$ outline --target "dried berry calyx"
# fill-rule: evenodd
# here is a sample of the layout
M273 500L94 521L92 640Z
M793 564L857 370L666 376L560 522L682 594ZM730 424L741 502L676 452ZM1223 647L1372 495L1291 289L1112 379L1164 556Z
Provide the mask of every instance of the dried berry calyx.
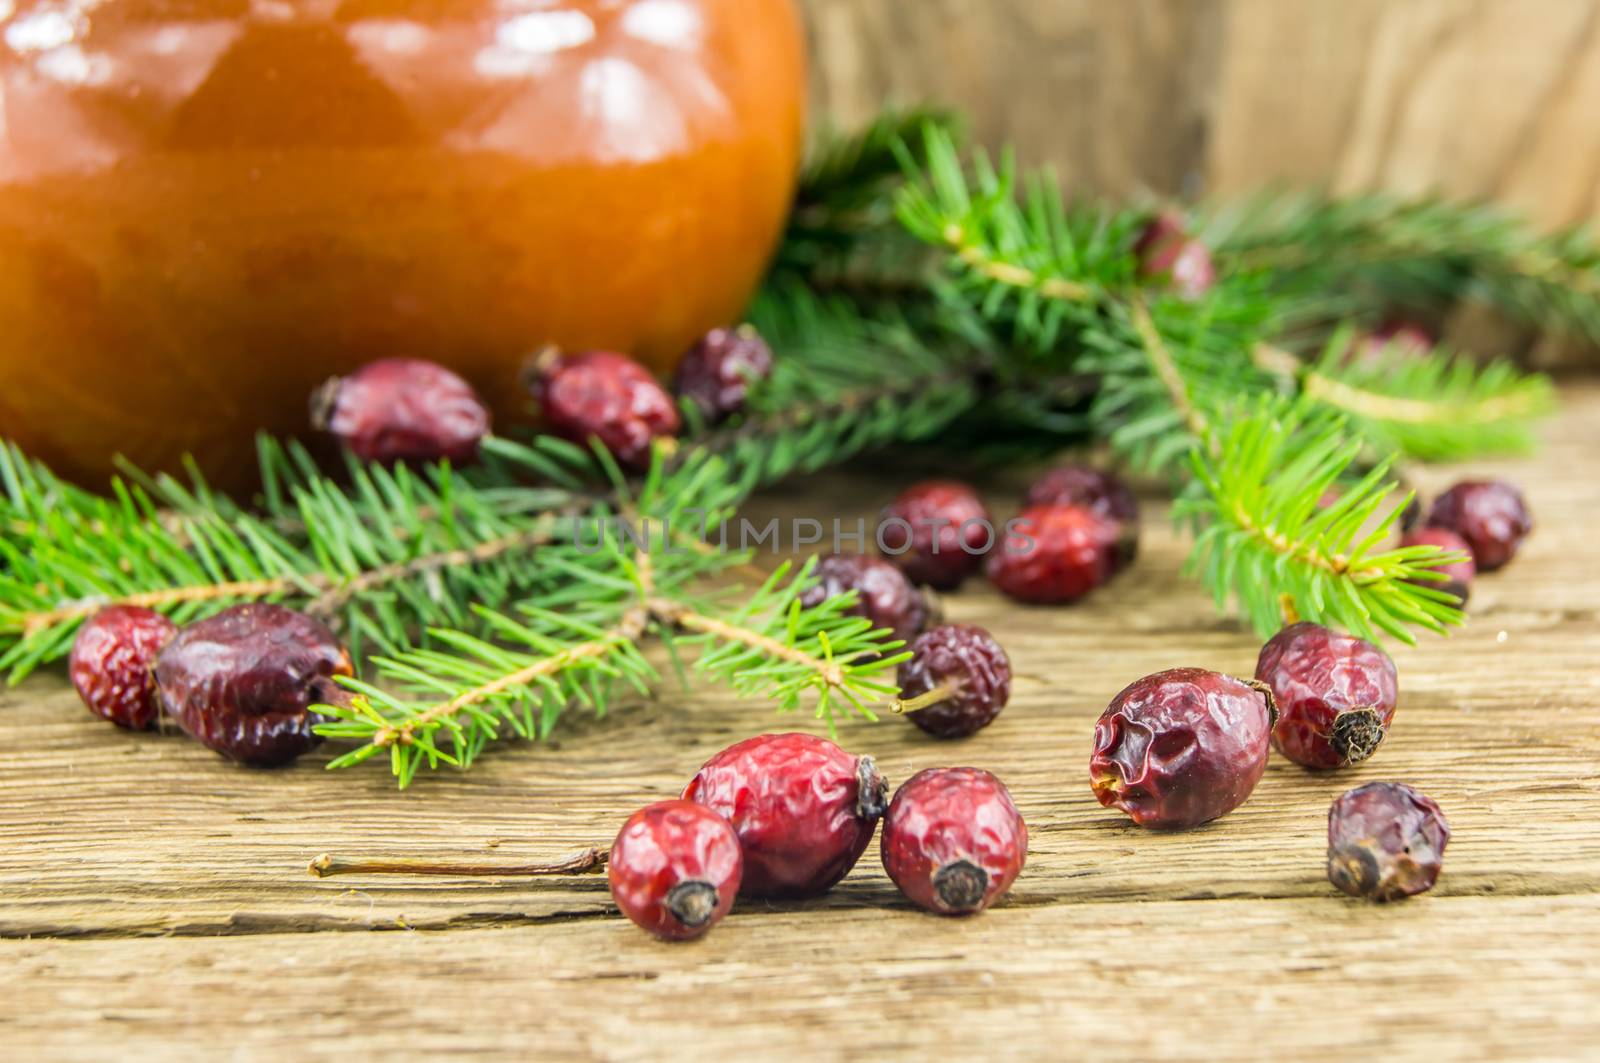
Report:
M353 674L349 656L322 622L281 606L266 604L239 605L182 629L160 653L154 671L164 710L187 734L218 753L251 766L275 766L290 762L321 742L312 727L322 719L308 710L310 705L340 701L344 694L332 678Z
M1029 507L1011 523L1006 539L991 552L987 564L988 577L995 587L1013 599L1035 604L1059 604L1077 601L1110 580L1117 570L1121 532L1119 524L1083 506L1043 505Z
M1025 824L1004 784L991 773L976 768L929 768L910 779L897 791L885 817L881 851L885 871L908 898L925 910L948 915L972 914L990 906L1007 893L1025 864L1028 834Z
M981 566L984 555L995 545L996 533L988 511L975 491L968 485L952 480L932 480L919 483L905 490L883 511L878 531L878 542L890 561L913 581L943 591L955 590Z
M460 464L476 460L481 441L490 431L490 412L472 387L461 376L435 363L413 359L387 359L370 363L346 377L332 379L312 397L312 425L335 436L348 451L361 460L385 463L448 460Z
M1403 783L1376 782L1351 790L1334 801L1330 809L1327 873L1331 883L1346 894L1382 901L1397 900L1431 890L1441 870L1443 854L1451 832L1436 802Z
M719 753L704 765L685 790L684 797L727 818L738 837L745 857L742 894L754 897L810 897L829 891L855 864L870 841L885 807L888 787L870 757L854 757L826 739L799 733L762 736L741 742Z
M546 426L557 435L583 445L596 438L623 468L637 472L649 469L656 441L674 438L681 429L681 419L673 399L646 368L624 355L602 351L571 355L548 351L539 357L534 368L533 393L541 408Z
M1456 485L1436 499L1428 518L1428 526L1452 530L1468 544L1477 570L1487 572L1494 571L1510 563L1533 528L1533 521L1521 492L1511 484L1498 481L1468 481Z
M913 656L898 667L900 694L893 710L908 714L913 723L926 732L940 738L963 737L977 732L995 719L1008 702L1012 667L1003 649L986 630L973 625L953 625L934 627L917 638L910 647Z
M770 347L753 327L746 325L733 329L722 328L711 330L679 360L674 377L674 391L679 397L688 399L698 407L709 424L718 424L744 408L750 389L771 375L774 359Z
M725 818L702 806L682 799L657 803L635 813L622 827L612 848L608 865L608 877L613 897L621 911L638 926L665 940L684 940L702 935L732 909L742 880L744 863L739 839Z
M1297 623L1285 628L1264 645L1258 660L1255 678L1271 687L1279 714L1273 732L1274 745L1290 759L1305 767L1331 769L1363 761L1372 756L1391 728L1398 700L1397 672L1392 660L1376 644L1311 623Z
M144 608L114 605L98 613L80 627L70 654L68 669L73 686L91 712L123 728L142 730L151 727L159 716L160 703L152 673L153 665L160 651L178 631L176 625L165 616Z
M908 642L924 629L929 619L930 609L927 599L898 569L884 560L866 555L828 555L820 559L814 571L815 582L800 597L802 608L811 609L832 598L854 590L858 598L847 612L868 619L874 627L892 631L895 638Z

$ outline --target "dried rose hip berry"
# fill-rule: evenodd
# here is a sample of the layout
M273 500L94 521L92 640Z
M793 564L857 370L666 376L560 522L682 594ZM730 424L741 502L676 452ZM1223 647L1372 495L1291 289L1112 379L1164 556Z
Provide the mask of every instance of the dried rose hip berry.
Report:
M727 748L705 764L688 785L683 796L727 818L740 839L745 863L741 894L752 897L799 898L820 895L833 887L856 863L870 841L885 807L888 788L870 756L854 757L830 741L801 733L759 736Z
M1408 322L1392 322L1359 337L1345 358L1347 364L1369 368L1381 367L1396 361L1415 359L1431 353L1436 344L1434 337L1420 325Z
M1021 602L1055 604L1077 601L1108 581L1116 572L1121 526L1083 506L1044 505L1028 507L1010 524L1004 541L990 554L987 564L988 579L1003 593Z
M915 583L930 585L941 592L955 590L982 565L982 559L994 544L996 534L988 511L972 487L956 481L936 480L916 484L900 494L882 513L877 540L890 561Z
M1476 568L1469 544L1460 536L1446 528L1429 527L1408 532L1400 539L1403 547L1430 545L1450 553L1461 553L1467 555L1465 559L1436 569L1448 577L1448 582L1415 581L1420 585L1441 590L1454 595L1464 605L1469 600L1471 585L1476 575Z
M930 612L927 600L900 570L883 560L866 555L830 555L819 560L814 573L816 581L800 598L803 608L812 608L833 597L852 591L857 593L857 601L846 612L868 619L875 628L889 629L898 640L910 641L926 626Z
M547 355L539 361L533 392L542 409L545 422L554 434L580 444L597 437L622 467L638 472L650 468L653 441L676 436L682 422L673 399L646 368L621 354L601 351L573 355Z
M735 900L743 876L743 859L739 839L725 818L705 807L682 799L650 805L631 816L619 833L609 854L608 873L611 894L623 913L638 926L664 940L685 940L700 936L727 915Z
M1120 808L1142 827L1190 828L1231 812L1248 798L1266 768L1275 711L1270 690L1263 685L1196 668L1179 668L1147 676L1119 692L1097 722L1090 766L1092 788L1102 805Z
M1458 534L1469 545L1477 570L1487 572L1497 570L1510 562L1533 527L1533 522L1521 492L1515 486L1499 481L1468 481L1456 485L1436 499L1428 519L1429 526L1446 528Z
M1050 470L1031 486L1025 498L1025 506L1056 505L1081 506L1118 523L1119 532L1115 559L1118 569L1129 563L1136 557L1140 525L1140 513L1137 498L1131 489L1115 475L1085 465L1066 465Z
M348 376L331 380L312 397L312 426L333 434L357 459L383 463L445 460L464 464L476 459L481 441L490 431L490 412L470 385L456 373L432 362L410 359L387 359L370 363Z
M1382 901L1400 900L1432 889L1441 871L1443 854L1450 837L1450 829L1437 803L1410 787L1399 783L1375 782L1354 789L1338 797L1330 807L1327 873L1331 883L1346 894Z
M107 607L83 624L78 633L69 656L69 674L75 689L91 712L121 727L137 730L148 729L158 717L160 705L151 671L157 655L178 630L175 624L165 616L147 609L128 606Z
M1133 249L1140 260L1140 275L1146 279L1166 281L1181 298L1193 300L1202 297L1214 287L1217 276L1212 254L1206 244L1188 233L1186 219L1176 211L1165 211L1152 220L1142 232Z
M712 330L684 355L677 367L674 378L674 392L680 397L689 399L702 410L709 424L720 423L744 408L750 388L770 376L774 361L771 349L753 327L743 326L735 329L720 328Z
M921 907L936 914L959 915L980 912L1005 895L1023 868L1029 833L1003 782L985 770L958 767L928 769L914 776L897 791L885 816L881 848L883 867L905 896Z
M917 638L910 647L913 656L899 665L900 700L895 711L908 713L910 720L927 733L940 738L966 737L985 727L996 718L1009 700L1011 668L1007 654L985 629L971 625L953 624L934 627Z
M1375 644L1304 621L1285 628L1263 646L1254 677L1272 688L1279 714L1273 732L1273 744L1293 762L1309 768L1331 769L1367 760L1386 736L1394 716L1398 698L1397 673L1392 660Z
M290 762L321 742L311 728L322 719L309 711L309 706L341 698L341 689L330 679L352 673L351 659L322 622L275 604L239 605L182 629L159 654L154 673L165 711L187 734L224 756L252 766L275 766Z

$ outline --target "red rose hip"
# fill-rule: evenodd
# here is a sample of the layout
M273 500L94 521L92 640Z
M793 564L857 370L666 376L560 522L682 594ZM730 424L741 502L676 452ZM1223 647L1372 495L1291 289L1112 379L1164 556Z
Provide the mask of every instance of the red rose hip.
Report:
M160 704L152 674L155 658L177 631L176 625L163 615L144 608L128 606L107 607L84 623L78 632L69 657L69 674L75 689L91 712L121 727L136 730L148 729L159 716Z
M1428 519L1429 526L1453 531L1469 545L1477 570L1486 572L1495 571L1510 562L1533 527L1533 522L1521 492L1511 484L1495 481L1470 481L1457 484L1435 500Z
M1029 833L1003 782L988 772L973 768L932 768L917 774L898 790L886 813L881 844L882 863L890 877L909 899L927 911L948 915L972 914L983 910L1005 895L1024 867Z
M1137 497L1121 478L1086 465L1064 465L1051 470L1038 479L1027 492L1025 506L1057 505L1080 506L1118 524L1117 548L1114 557L1115 567L1121 569L1136 557L1140 525L1140 514Z
M1447 553L1458 553L1466 555L1464 559L1435 569L1447 577L1447 582L1416 580L1419 585L1439 589L1455 596L1463 605L1469 600L1471 585L1476 575L1476 566L1472 559L1471 546L1460 536L1446 528L1429 527L1407 532L1401 539L1401 547L1434 546Z
M1254 677L1272 689L1279 714L1273 732L1273 744L1293 762L1309 768L1330 769L1364 761L1374 753L1392 725L1398 698L1397 673L1392 660L1377 646L1365 640L1330 630L1320 625L1302 622L1287 627L1263 645Z
M1400 900L1432 889L1441 871L1443 854L1450 837L1450 829L1437 803L1410 787L1399 783L1375 782L1354 789L1337 798L1330 807L1327 873L1332 885L1350 895L1381 901Z
M742 326L735 329L720 328L712 330L682 357L674 374L674 391L680 397L690 399L702 412L709 424L717 424L743 409L750 389L771 375L774 360L771 349L753 327Z
M805 734L793 733L755 737L722 751L705 764L688 785L683 796L728 819L739 839L745 860L742 895L765 898L799 898L817 896L832 888L856 863L872 837L885 806L888 787L869 756L854 757L830 741Z
M651 373L638 363L618 353L601 351L572 355L548 355L540 359L533 390L551 432L579 444L596 437L624 469L643 471L650 467L654 440L676 436L682 424L674 401Z
M913 656L899 665L900 700L895 703L895 711L905 713L920 729L938 738L955 738L969 736L991 723L1005 707L1010 693L1011 665L1003 649L986 630L976 626L953 624L934 627L917 638L910 647Z
M1179 297L1190 300L1200 299L1215 286L1217 275L1211 251L1204 242L1190 235L1184 217L1176 211L1163 211L1146 226L1135 245L1135 252L1139 259L1141 277L1152 280L1165 281Z
M349 452L361 460L384 463L447 460L464 464L476 459L481 441L490 431L490 412L473 389L461 376L433 362L411 359L389 359L371 362L347 377L330 380L312 399L312 426L333 434Z
M936 480L916 484L900 494L883 512L877 534L878 544L890 561L913 581L943 591L955 590L982 565L983 556L993 547L997 536L988 511L972 487L956 481Z
M664 940L687 940L704 934L730 911L739 889L743 872L743 859L738 838L725 818L700 805L682 799L650 805L630 817L615 839L607 866L612 896L624 915L640 927Z
M214 751L247 765L267 767L288 763L321 742L311 728L322 719L309 711L309 706L343 697L332 677L352 674L351 659L327 628L317 620L276 604L248 604L233 607L182 629L160 653L154 670L164 709L186 733Z
M926 625L929 618L928 601L899 569L881 559L865 555L830 555L820 559L814 571L814 582L800 597L803 608L812 608L829 599L851 591L856 592L857 601L846 610L849 614L866 618L874 627L891 631L896 639L911 641Z
M1116 570L1120 529L1118 524L1082 506L1041 505L1029 507L1010 524L1004 541L991 552L987 564L988 577L998 590L1019 601L1038 604L1059 604L1077 601L1108 581Z
M1103 806L1120 808L1142 827L1188 828L1213 820L1235 809L1249 797L1266 768L1274 711L1271 691L1262 684L1195 668L1179 668L1147 676L1119 692L1097 722L1090 768L1092 789Z

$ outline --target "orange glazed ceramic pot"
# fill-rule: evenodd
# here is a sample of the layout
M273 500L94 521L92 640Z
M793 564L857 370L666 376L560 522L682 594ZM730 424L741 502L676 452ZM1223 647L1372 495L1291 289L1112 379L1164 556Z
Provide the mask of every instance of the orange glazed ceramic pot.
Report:
M381 356L433 358L462 372L491 400L502 426L527 410L516 376L527 354L546 344L630 351L664 370L703 330L738 318L772 250L790 204L801 141L805 84L803 32L791 0L0 0L0 431L69 476L99 481L118 452L149 468L171 468L186 451L226 482L248 481L254 432L304 433L308 395L321 380Z

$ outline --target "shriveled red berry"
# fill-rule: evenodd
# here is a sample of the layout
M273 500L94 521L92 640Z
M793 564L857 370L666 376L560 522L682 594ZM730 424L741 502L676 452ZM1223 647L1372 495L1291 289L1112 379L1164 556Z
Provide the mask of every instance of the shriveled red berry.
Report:
M1434 546L1445 552L1466 554L1466 559L1443 566L1437 570L1448 577L1448 582L1417 581L1420 585L1445 591L1456 596L1463 605L1469 600L1471 585L1477 573L1470 546L1462 537L1446 528L1428 527L1408 532L1401 538L1401 545L1406 547L1428 545Z
M312 425L335 436L348 451L361 460L384 463L447 460L460 464L476 460L481 442L490 430L490 412L474 390L462 377L438 364L416 359L386 359L370 363L348 376L331 380L312 397Z
M871 839L885 808L888 787L869 756L854 757L830 741L802 733L758 736L730 747L709 760L689 783L683 796L727 818L739 838L745 861L742 894L750 897L795 898L817 896L832 888L854 866Z
M774 359L770 347L754 328L747 325L735 329L717 328L708 333L681 358L674 375L674 391L680 397L690 399L702 411L708 423L717 424L743 409L750 389L771 375Z
M908 780L896 793L885 816L881 850L884 868L903 894L920 907L937 914L962 915L982 911L1005 895L1025 865L1028 837L1026 825L1004 784L991 773L975 768L958 767L926 769Z
M743 856L738 838L726 819L707 808L682 799L651 805L631 815L619 833L610 852L608 875L612 895L622 912L637 925L663 940L686 940L702 935L728 914L736 898L743 875Z
M311 729L322 719L308 710L311 705L333 701L343 696L331 677L352 674L351 659L329 630L317 620L279 605L246 603L185 627L170 641L157 658L155 676L165 711L186 733L214 751L247 765L267 767L288 763L321 742Z
M550 431L573 442L584 443L597 438L623 468L640 472L650 467L654 439L674 437L681 429L681 419L673 399L646 368L622 354L599 351L572 355L553 355L540 360L533 390Z
M899 569L881 559L865 555L830 555L820 559L814 573L816 582L801 595L802 607L812 608L829 599L850 591L856 591L857 601L847 610L850 614L866 618L877 628L889 629L898 640L910 641L925 627L929 617L928 601Z
M151 671L158 653L177 632L176 625L163 615L144 608L114 605L101 611L84 623L77 634L69 658L69 674L75 689L91 712L123 728L145 730L155 722L161 706Z
M1454 531L1469 545L1477 570L1487 572L1497 570L1510 562L1533 527L1533 521L1521 492L1513 485L1500 481L1468 481L1456 485L1436 499L1428 519L1428 525Z
M1451 831L1437 803L1405 784L1375 781L1352 790L1335 799L1330 809L1327 873L1331 883L1346 894L1381 901L1400 900L1432 889L1441 871L1443 856Z
M1147 279L1167 282L1175 293L1186 299L1199 299L1215 286L1217 275L1211 251L1205 243L1189 234L1186 219L1176 211L1165 211L1152 220L1143 231L1135 245L1135 252L1140 261L1140 274Z
M1436 340L1423 326L1410 322L1398 321L1386 324L1373 331L1360 336L1354 344L1346 358L1348 364L1369 368L1381 367L1393 362L1419 358L1433 352Z
M1025 498L1025 506L1054 505L1081 506L1119 524L1119 531L1115 559L1118 569L1133 561L1136 555L1140 528L1140 512L1137 498L1131 489L1117 476L1086 465L1063 465L1048 471L1031 486Z
M916 583L929 585L940 591L953 591L981 566L983 558L994 545L997 535L986 507L971 486L953 480L933 480L916 484L901 493L882 513L877 540L890 561Z
M1274 714L1271 692L1262 684L1195 668L1178 668L1144 677L1117 694L1096 725L1090 769L1092 787L1102 806L1121 808L1141 827L1184 828L1202 824L1232 811L1248 798L1266 768Z
M912 657L899 665L900 702L896 706L924 731L939 738L967 737L986 726L996 718L1008 702L1012 668L1004 650L985 629L973 625L951 624L935 627L919 636L910 646Z
M1305 621L1286 627L1265 644L1259 655L1255 678L1272 688L1279 714L1273 732L1273 744L1293 762L1309 768L1330 769L1364 761L1374 753L1392 725L1398 698L1397 672L1393 662L1376 644Z
M1108 581L1116 571L1121 528L1118 523L1082 506L1043 505L1027 507L1009 526L1005 540L992 551L987 562L987 576L999 590L1018 601L1042 604L1057 604L1077 601Z

